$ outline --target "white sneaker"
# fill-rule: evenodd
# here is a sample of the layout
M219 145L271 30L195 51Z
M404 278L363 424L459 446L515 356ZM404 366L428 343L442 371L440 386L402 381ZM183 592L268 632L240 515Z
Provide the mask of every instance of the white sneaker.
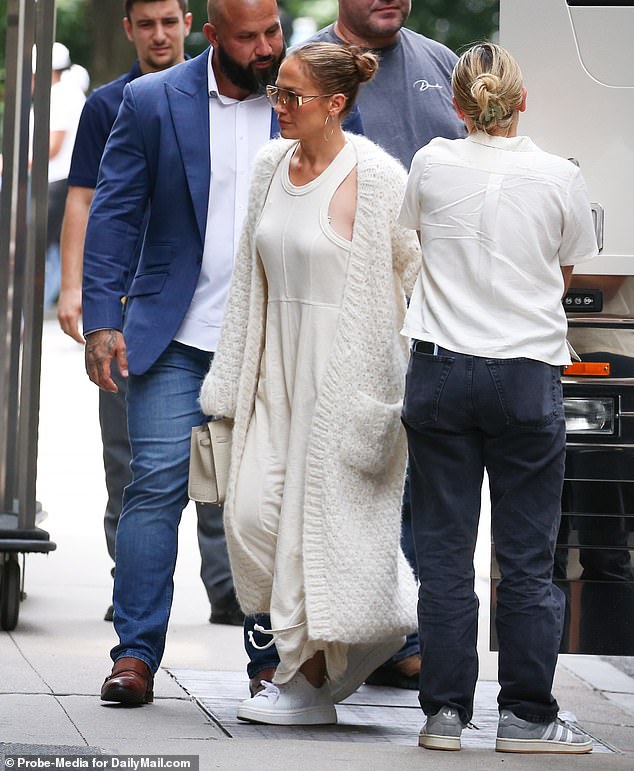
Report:
M279 686L266 681L261 681L264 688L253 697L242 702L236 714L239 719L259 723L279 725L306 725L333 724L337 722L337 714L327 683L320 688L314 688L300 671L287 683Z
M399 636L380 643L357 645L351 645L349 649L347 667L342 677L338 680L329 682L333 703L339 703L355 692L370 674L394 655L405 644L405 636Z

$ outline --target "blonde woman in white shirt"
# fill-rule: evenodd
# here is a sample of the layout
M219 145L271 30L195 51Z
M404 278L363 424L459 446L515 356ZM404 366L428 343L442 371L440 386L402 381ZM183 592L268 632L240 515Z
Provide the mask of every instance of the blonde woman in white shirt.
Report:
M565 446L560 368L570 362L566 341L566 321L561 299L574 264L596 256L596 243L587 192L578 168L568 161L541 151L528 137L518 135L518 121L527 104L520 68L506 50L486 42L465 52L453 72L454 103L470 134L463 140L434 139L414 156L400 218L402 224L420 232L422 264L402 333L413 339L403 411L410 456L413 527L420 574L419 619L422 659L420 703L428 718L420 734L419 745L431 749L458 750L463 727L471 720L478 665L476 646L478 603L474 590L473 563L484 469L490 481L493 538L501 576L497 589L496 626L499 644L500 719L496 744L497 751L584 753L593 747L588 737L558 720L558 705L551 692L563 621L565 597L552 582L553 556L559 521Z
M341 120L351 108L359 85L374 75L377 58L356 48L316 42L293 51L281 66L276 85L267 89L284 138L268 143L254 164L248 215L238 254L220 342L200 396L204 413L234 417L233 446L225 512L226 536L236 590L244 613L270 613L271 627L262 636L275 641L280 660L272 681L238 708L239 719L276 724L314 724L336 722L335 703L354 691L372 671L401 647L404 634L415 629L416 582L400 548L400 511L407 447L399 419L408 351L400 330L419 261L416 235L396 223L407 179L402 165L370 141L341 131Z

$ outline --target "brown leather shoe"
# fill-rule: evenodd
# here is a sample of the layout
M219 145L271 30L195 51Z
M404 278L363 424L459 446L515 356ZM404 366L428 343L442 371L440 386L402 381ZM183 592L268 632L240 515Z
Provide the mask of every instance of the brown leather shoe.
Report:
M249 689L252 698L254 696L263 689L261 682L263 680L271 682L277 668L271 667L259 671L249 680Z
M111 673L105 680L101 689L101 700L120 703L126 705L139 705L153 702L153 676L147 664L141 660L133 657L122 657L115 662Z

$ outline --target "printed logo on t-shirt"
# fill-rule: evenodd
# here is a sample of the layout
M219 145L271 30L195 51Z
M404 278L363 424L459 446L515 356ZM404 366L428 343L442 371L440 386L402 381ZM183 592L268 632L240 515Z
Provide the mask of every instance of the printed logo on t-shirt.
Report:
M444 87L437 83L434 84L425 79L420 79L413 82L413 87L418 89L421 93L430 89L441 89Z

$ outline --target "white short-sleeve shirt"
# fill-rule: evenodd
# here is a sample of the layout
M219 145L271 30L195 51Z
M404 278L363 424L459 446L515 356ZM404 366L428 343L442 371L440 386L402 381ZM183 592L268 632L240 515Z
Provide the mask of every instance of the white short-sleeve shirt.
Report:
M57 154L49 160L48 182L53 182L66 179L69 173L73 149L78 125L85 101L85 96L81 88L71 81L63 79L51 86L50 99L50 117L49 128L50 132L64 132L62 144Z
M579 169L567 160L540 150L528 137L495 137L480 131L462 140L435 139L416 153L413 160L399 221L406 227L421 231L422 269L415 285L402 333L412 338L431 341L445 348L465 354L499 358L525 357L557 365L571 363L565 340L567 324L562 304L563 282L560 266L571 265L596 257L597 245L589 197Z

